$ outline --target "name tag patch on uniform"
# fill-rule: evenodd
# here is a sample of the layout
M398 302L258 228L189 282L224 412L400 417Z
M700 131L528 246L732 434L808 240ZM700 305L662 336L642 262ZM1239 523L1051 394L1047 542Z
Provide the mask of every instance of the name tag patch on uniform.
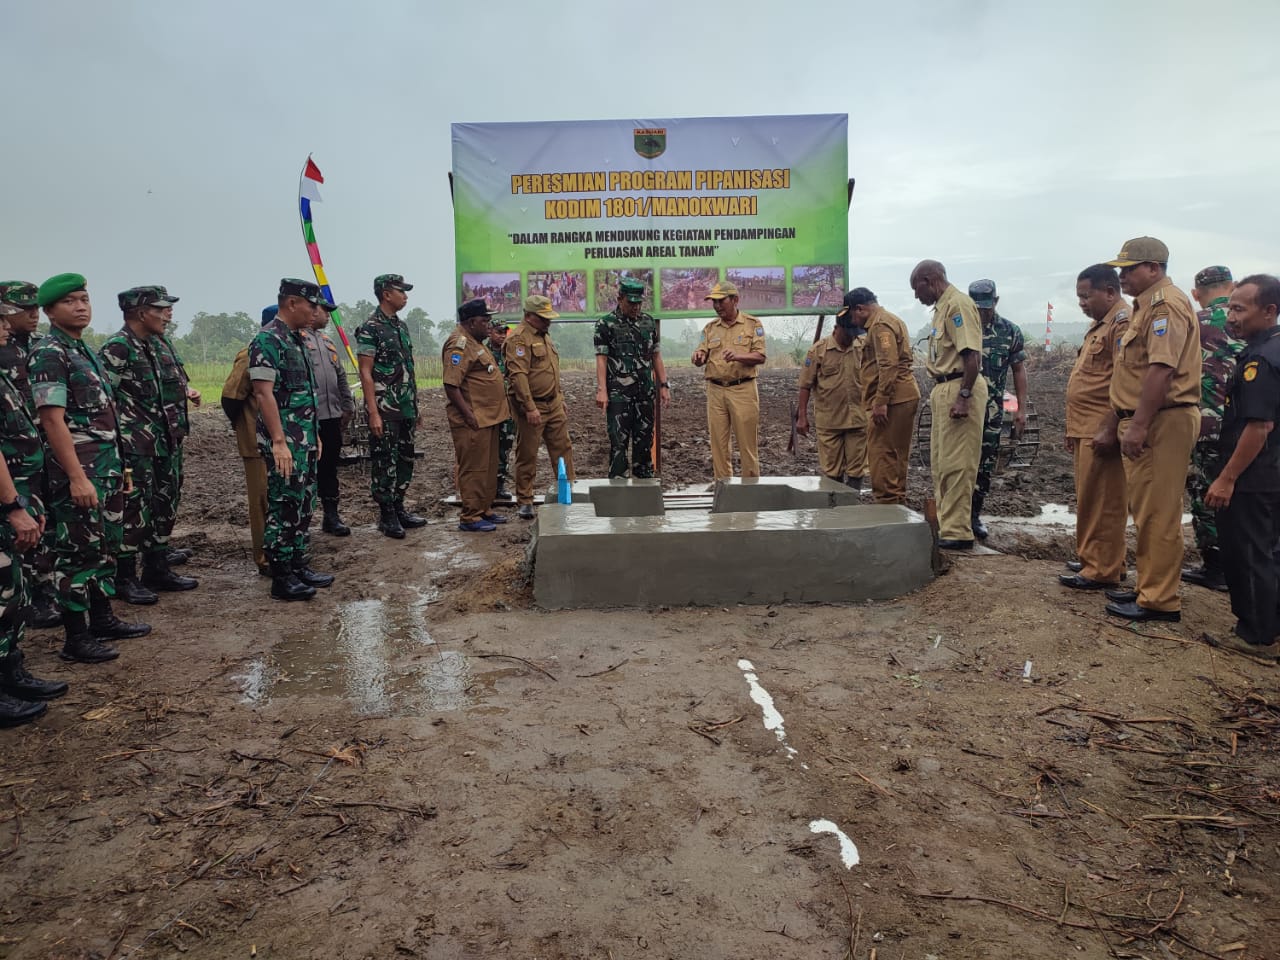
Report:
M1251 382L1257 377L1258 371L1258 361L1253 361L1246 364L1242 372L1243 381Z
M963 327L963 316L959 314L953 317L953 322L956 327Z
M1163 336L1167 334L1168 324L1168 318L1160 318L1153 321L1152 330L1155 336Z
M450 361L451 365L459 365L462 359L460 354L455 353L450 355Z

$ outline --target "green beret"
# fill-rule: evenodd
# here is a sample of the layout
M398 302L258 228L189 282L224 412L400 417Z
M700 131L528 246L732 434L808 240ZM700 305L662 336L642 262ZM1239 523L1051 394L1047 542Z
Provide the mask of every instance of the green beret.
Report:
M39 288L37 298L38 306L46 307L55 303L71 293L86 289L87 281L84 276L74 273L64 273L48 278Z

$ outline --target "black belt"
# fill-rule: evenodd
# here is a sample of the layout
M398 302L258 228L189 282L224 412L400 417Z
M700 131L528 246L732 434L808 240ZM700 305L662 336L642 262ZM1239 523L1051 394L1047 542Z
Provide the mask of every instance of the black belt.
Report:
M725 381L709 378L709 382L722 387L732 387L749 381L754 378L745 377L732 380Z
M1198 404L1189 402L1184 402L1163 407L1156 411L1157 413L1165 410L1199 406ZM1120 419L1131 419L1137 411L1114 408L1114 411Z
M557 395L553 394L542 397L533 397L534 403L549 403L555 399Z
M963 372L954 372L952 373L934 377L935 383L940 384L961 378L963 376Z

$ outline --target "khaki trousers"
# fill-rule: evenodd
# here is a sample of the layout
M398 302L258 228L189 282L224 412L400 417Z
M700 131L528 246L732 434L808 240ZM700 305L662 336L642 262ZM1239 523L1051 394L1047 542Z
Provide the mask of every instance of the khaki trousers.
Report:
M960 378L935 385L930 394L931 420L930 456L939 524L939 538L944 540L973 541L971 506L979 463L987 397L986 379L979 375L972 389L968 416L957 419L950 418L949 408L957 398L963 382Z
M268 564L263 548L268 486L266 465L261 456L243 458L246 482L250 529L254 559L259 568L265 568Z
M738 450L742 477L760 477L758 450L759 400L755 378L731 387L722 387L709 381L706 383L708 430L713 462L713 473L716 480L733 477L730 433Z
M521 411L515 418L517 430L515 478L518 504L533 504L536 465L539 448L544 445L550 458L552 481L556 478L557 460L564 457L567 474L570 481L575 479L571 442L567 427L567 415L563 398L558 396L552 402L536 404L543 422L532 426Z
M863 427L843 430L831 430L817 429L817 444L820 470L827 477L843 483L845 476L860 479L863 475L867 454L867 432Z
M870 420L868 430L868 448L869 470L875 503L906 504L910 447L916 424L919 400L914 398L888 405L887 422L883 427Z
M1125 467L1120 454L1098 455L1091 446L1089 439L1075 438L1074 467L1076 498L1076 553L1082 565L1080 576L1095 581L1111 584L1119 583L1124 571L1127 510Z
M1144 608L1161 611L1180 611L1179 583L1184 551L1182 524L1183 495L1192 451L1199 429L1199 410L1194 407L1174 407L1155 413L1147 437L1148 447L1137 460L1124 459L1128 504L1137 532L1137 603ZM1119 436L1123 439L1132 422L1124 418L1119 425Z
M457 464L457 483L461 507L460 523L477 522L490 512L497 488L499 426L495 425L474 430L465 425L450 424L450 428Z

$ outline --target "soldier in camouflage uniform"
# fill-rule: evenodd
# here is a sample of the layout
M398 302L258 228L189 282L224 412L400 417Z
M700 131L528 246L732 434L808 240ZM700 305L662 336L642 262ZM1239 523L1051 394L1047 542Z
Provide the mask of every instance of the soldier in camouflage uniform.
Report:
M509 417L499 427L498 468L496 498L507 500L514 499L508 485L511 479L510 465L510 454L516 439L516 428L514 419ZM495 318L491 325L491 331L485 345L489 350L505 380L506 376L506 362L503 350L508 332L507 325Z
M669 403L670 395L659 343L658 325L655 318L641 310L645 286L638 280L625 278L620 281L615 309L597 322L594 334L597 385L596 404L606 415L610 449L609 478L620 478L650 478L654 476L652 451L654 428L655 379L660 388L663 407Z
M36 418L28 371L30 353L39 338L36 334L39 317L37 285L23 281L7 281L0 284L0 302L19 308L19 312L9 318L9 343L0 347L0 370L6 372L25 400L30 416ZM54 526L48 525L35 548L24 553L22 560L24 573L31 595L31 604L26 625L37 628L55 627L61 624L61 612L55 601L52 585ZM47 501L46 478L43 473L34 483Z
M44 464L44 447L24 396L5 370L0 369L0 546L0 727L27 722L46 711L43 701L63 695L67 689L67 683L37 679L25 669L21 645L29 600L29 590L20 556L36 547L45 524L45 509L40 496ZM8 318L26 310L0 299L0 350L6 345L9 335Z
M154 538L157 546L164 545L167 562L174 565L186 562L194 553L188 548L173 549L169 543L179 507L184 476L183 444L190 431L187 404L198 407L201 401L200 393L192 388L183 363L167 332L173 322L172 309L164 311L165 332L155 339L154 346L160 379L162 400L169 425L171 441L170 453L161 459L157 467L157 493L153 500ZM157 572L144 572L143 582L154 589L166 589L150 582L157 577Z
M374 292L380 305L356 331L359 372L370 430L371 493L380 510L379 530L389 537L404 538L404 529L424 526L427 520L406 511L404 504L405 495L413 474L415 454L414 437L418 416L415 369L411 337L397 313L408 303L407 293L414 287L397 274L383 274L374 279Z
M63 616L65 641L61 656L67 660L95 663L116 658L119 652L98 642L103 639L125 639L150 633L148 624L125 624L113 615L109 598L114 594L115 559L120 547L123 513L123 475L114 398L97 356L82 342L82 333L91 323L92 311L84 277L77 274L59 274L42 283L37 297L51 324L50 334L41 340L30 357L29 370L40 425L53 456L47 461L50 522L56 525L54 556L54 583Z
M1226 593L1227 585L1220 557L1216 511L1205 506L1204 497L1223 465L1218 446L1227 390L1238 357L1246 344L1229 336L1226 325L1227 304L1234 285L1231 271L1226 266L1216 265L1202 269L1196 276L1192 294L1202 309L1198 311L1202 361L1200 424L1198 438L1192 452L1186 487L1191 505L1192 525L1202 564L1199 568L1184 568L1181 572L1182 581Z
M272 580L271 597L283 600L307 600L315 596L315 588L331 586L334 576L313 571L308 564L309 526L314 508L319 439L314 376L300 331L311 328L315 306L337 309L324 299L319 287L312 282L286 278L280 281L277 316L256 335L249 348L248 369L258 407L258 441L268 473L268 509L264 533L264 552L270 565Z
M177 439L163 402L159 364L156 349L177 298L169 295L163 286L142 286L119 293L116 300L125 317L122 329L106 340L98 354L115 398L126 474L124 526L116 576L116 595L130 604L153 604L159 599L155 591L182 591L196 588L197 580L173 573L168 562L167 531L160 528L157 519L167 519L171 530ZM144 584L138 581L138 554L143 556Z
M981 513L995 469L1004 419L1004 396L1009 372L1012 370L1018 406L1012 432L1015 438L1021 435L1026 422L1028 394L1025 366L1026 357L1024 337L1019 327L998 314L996 310L998 299L995 283L987 278L970 284L969 295L977 307L983 323L983 352L982 371L988 385L988 394L979 467L971 509L971 524L974 535L979 539L986 539L988 531L981 519Z

